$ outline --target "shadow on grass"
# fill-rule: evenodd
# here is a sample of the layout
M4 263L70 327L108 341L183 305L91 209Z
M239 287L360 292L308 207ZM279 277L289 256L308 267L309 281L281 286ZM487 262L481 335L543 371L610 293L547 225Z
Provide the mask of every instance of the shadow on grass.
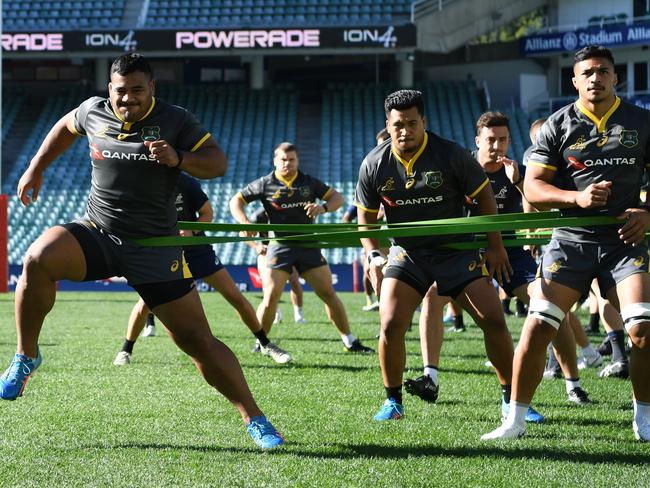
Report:
M352 366L344 365L322 364L302 364L298 362L293 362L285 364L268 363L266 364L254 364L241 362L243 368L259 368L285 370L335 370L351 372L365 372L377 369L375 364L368 366Z

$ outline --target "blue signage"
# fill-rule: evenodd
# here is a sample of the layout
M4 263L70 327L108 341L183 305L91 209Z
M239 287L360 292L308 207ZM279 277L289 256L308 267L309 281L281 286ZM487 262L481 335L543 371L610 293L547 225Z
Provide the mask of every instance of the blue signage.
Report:
M640 44L650 44L650 22L641 22L628 25L616 25L578 29L574 31L535 35L520 38L520 50L525 55L530 55L569 51L570 52L576 51L588 45L601 45L607 47L616 47Z

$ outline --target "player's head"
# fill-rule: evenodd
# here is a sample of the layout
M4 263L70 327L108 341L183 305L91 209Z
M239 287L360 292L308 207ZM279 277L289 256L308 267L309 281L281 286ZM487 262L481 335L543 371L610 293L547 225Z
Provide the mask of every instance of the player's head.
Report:
M386 128L382 128L376 135L375 137L377 145L378 145L390 138L390 134L388 132Z
M282 142L274 149L274 159L273 161L276 172L285 179L293 177L297 173L298 169L299 161L296 148L294 144L289 142Z
M542 117L544 118L535 119L537 120L533 121L530 127L529 134L530 139L533 144L535 144L538 131L547 119L548 118Z
M573 76L572 81L574 86L578 92L581 101L591 103L598 103L604 101L610 100L615 96L614 88L618 81L614 66L614 59L610 50L602 46L589 45L585 47L577 52L574 57Z
M475 142L478 149L478 160L481 165L497 163L497 158L501 156L506 156L510 142L509 119L504 113L490 111L482 114L476 122L476 132Z
M155 85L152 68L144 57L136 53L127 53L114 60L110 70L109 96L114 111L123 121L132 122L142 119L151 106Z
M386 115L386 129L392 140L393 147L399 152L408 154L416 152L422 144L424 138L426 122L424 115L424 102L422 92L414 90L399 90L387 96L384 103L384 107Z

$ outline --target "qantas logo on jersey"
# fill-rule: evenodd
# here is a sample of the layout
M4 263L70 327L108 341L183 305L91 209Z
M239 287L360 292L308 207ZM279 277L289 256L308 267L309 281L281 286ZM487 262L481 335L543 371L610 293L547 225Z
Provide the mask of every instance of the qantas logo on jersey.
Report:
M385 196L381 196L388 206L393 207L416 205L436 203L443 201L443 196L439 195L440 196L423 197L417 198L401 199L397 199L393 200Z
M632 165L636 165L636 158L622 158L618 157L614 158L608 158L588 159L581 162L575 158L570 156L568 159L569 164L575 169L580 170L595 166L609 166Z
M303 207L309 203L310 202L304 202L284 203L280 204L275 202L270 202L274 209L279 210L285 210L287 209Z
M155 162L156 160L154 157L148 154L133 153L115 152L106 149L102 150L99 149L96 144L90 144L90 155L93 160L115 159L116 160L145 161Z

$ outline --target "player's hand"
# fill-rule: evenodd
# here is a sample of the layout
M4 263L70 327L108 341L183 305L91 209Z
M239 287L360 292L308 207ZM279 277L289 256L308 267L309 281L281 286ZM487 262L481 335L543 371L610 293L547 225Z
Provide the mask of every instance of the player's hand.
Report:
M325 209L323 208L321 204L313 202L314 203L309 203L304 206L305 213L311 218L313 218L317 217L317 216L325 213Z
M174 167L178 165L179 159L178 153L166 140L159 140L155 141L145 141L143 145L149 149L150 155L156 159L158 163L163 164L169 167Z
M650 226L650 212L644 209L636 208L630 208L617 218L628 221L618 230L620 239L626 244L634 246L641 244L645 240L645 236L649 226Z
M381 286L383 279L383 267L377 266L369 263L368 270L368 277L378 298L380 296Z
M256 252L258 256L261 255L263 256L266 255L268 246L264 244L261 244L256 247Z
M605 181L591 184L577 194L576 199L576 204L582 208L588 208L601 207L606 205L608 198L611 193L611 181Z
M257 231L251 231L253 230L247 231L244 230L239 232L239 236L242 237L255 237L259 234L258 233Z
M28 168L21 177L18 183L17 190L17 194L21 202L25 207L32 203L36 202L43 182L43 172Z
M191 230L186 229L182 229L178 231L181 237L190 237L194 235L193 231Z
M510 159L504 156L499 156L496 162L503 163L505 170L506 175L510 181L513 185L516 182L520 180L520 174L518 164L515 160Z
M488 246L488 247L481 259L480 265L488 264L487 265L490 278L495 278L502 288L504 282L509 283L512 270L506 250L503 246Z

